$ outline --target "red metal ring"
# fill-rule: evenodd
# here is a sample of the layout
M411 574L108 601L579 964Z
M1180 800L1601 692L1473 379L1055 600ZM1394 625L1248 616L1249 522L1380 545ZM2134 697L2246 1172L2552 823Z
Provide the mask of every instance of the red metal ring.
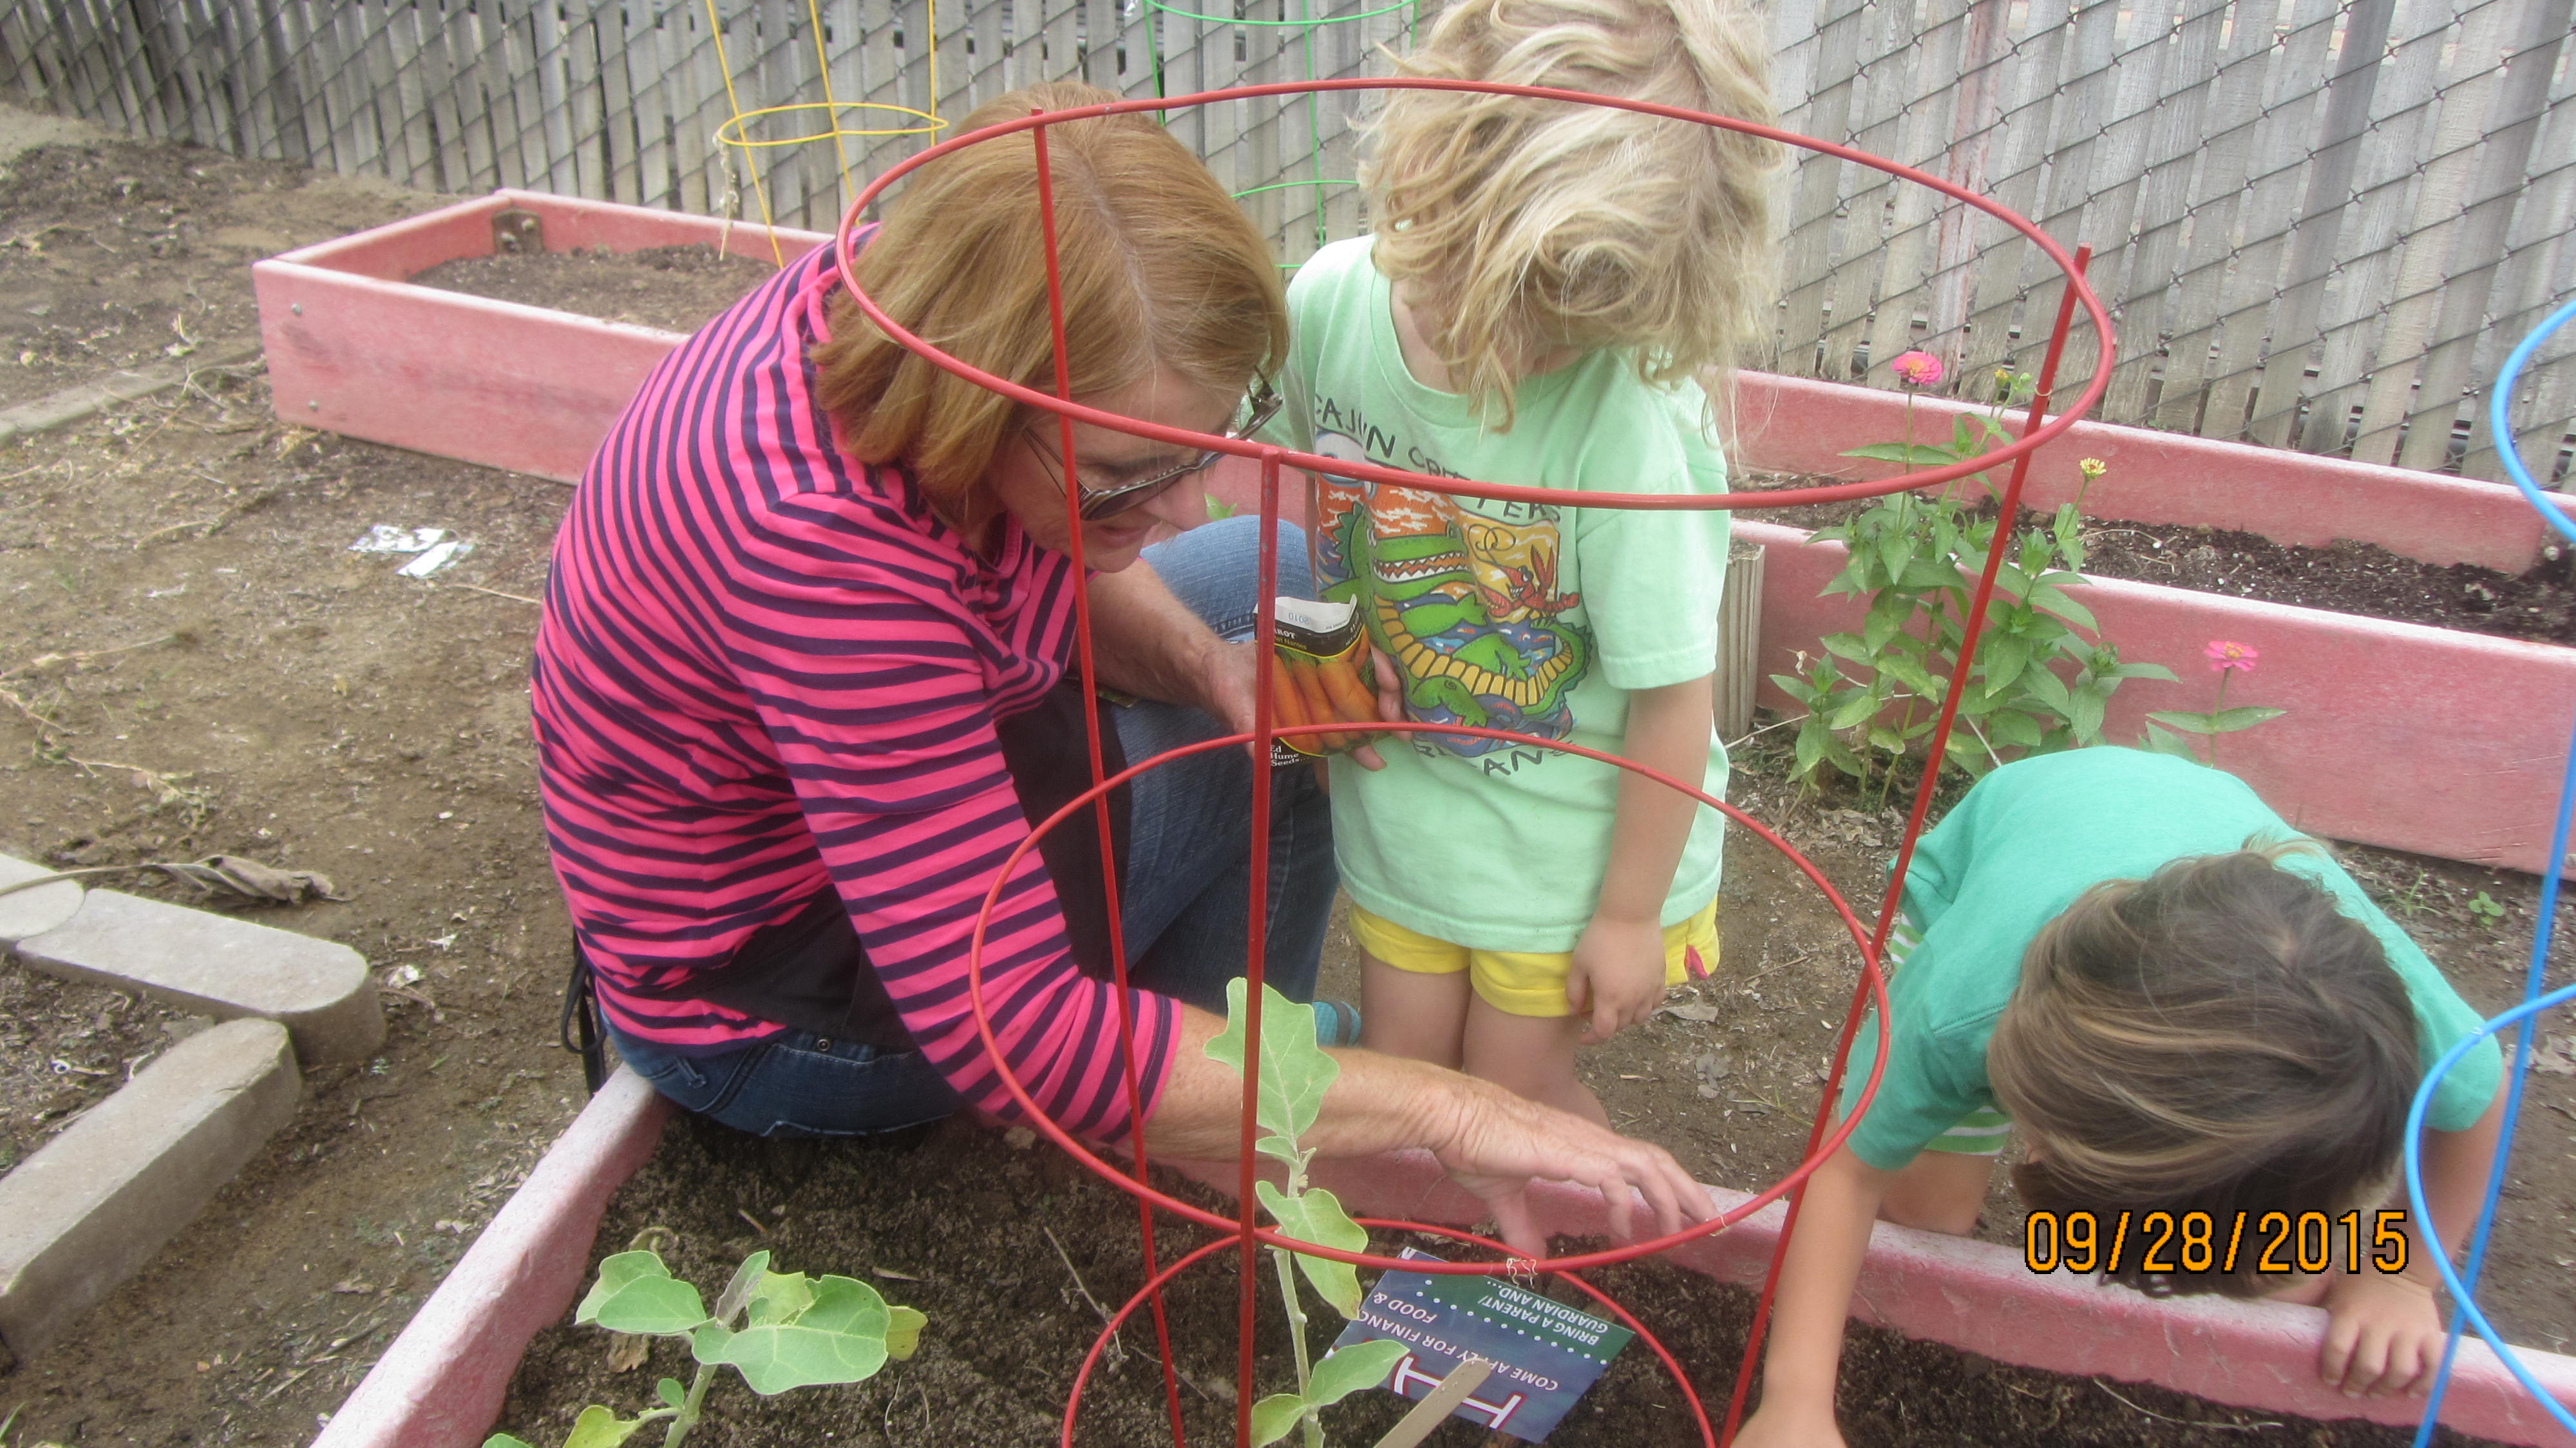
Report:
M1026 1123L1109 1181L1184 1218L1242 1240L1242 1224L1167 1195L1105 1161L1047 1116L1012 1072L992 1027L983 991L983 955L986 930L999 895L1019 863L1047 833L1107 791L1165 762L1217 749L1242 747L1256 736L1246 732L1200 741L1134 764L1073 799L1036 826L1000 867L979 911L968 957L968 1000L979 1037L1001 1085L1026 1114ZM1386 731L1487 738L1567 753L1621 768L1659 782L1719 811L1778 850L1823 891L1862 954L1862 979L1882 1015L1886 1006L1883 982L1866 929L1824 875L1782 838L1735 806L1642 765L1582 746L1477 726L1413 724ZM1889 1041L1881 1032L1868 1078L1854 1107L1799 1166L1774 1185L1731 1210L1671 1234L1601 1251L1560 1258L1518 1259L1542 1269L1560 1271L1627 1261L1705 1236L1735 1224L1792 1190L1843 1143L1873 1098L1886 1063ZM1379 1269L1419 1270L1435 1274L1478 1274L1505 1269L1511 1262L1426 1264L1335 1249L1284 1237L1271 1228L1253 1228L1254 1239L1309 1255ZM1349 732L1347 723L1275 726L1269 735L1288 736Z
M981 141L1068 121L1118 114L1179 109L1238 99L1328 91L1402 89L1465 91L1606 106L1727 129L1855 162L1937 191L1992 216L2032 242L2065 274L2103 343L2099 357L2108 358L2113 330L2107 311L2069 255L2035 225L1997 203L1937 176L1842 145L1734 118L1647 102L1560 89L1426 77L1327 79L1237 87L1170 98L1146 97L1031 114L958 135L906 158L879 175L853 200L834 238L835 262L845 289L871 322L908 350L951 373L1028 406L1101 427L1197 451L1220 451L1247 458L1262 456L1264 444L1190 431L1103 412L991 375L934 347L884 313L855 281L852 239L862 213L893 182L937 157ZM2025 456L2074 425L2106 393L2111 370L2097 362L2094 374L2073 404L2029 434L1999 449L1961 462L1876 481L1774 491L1709 495L1585 492L1582 506L1663 510L1764 509L1873 497L1949 482ZM1452 495L1563 505L1563 491L1435 477L1375 464L1271 448L1283 463L1313 472Z

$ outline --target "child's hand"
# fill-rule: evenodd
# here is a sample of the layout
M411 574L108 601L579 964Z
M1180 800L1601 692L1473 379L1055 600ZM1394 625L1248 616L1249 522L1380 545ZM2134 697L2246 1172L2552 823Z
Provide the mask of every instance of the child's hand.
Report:
M2424 1395L2442 1349L2444 1335L2432 1287L2402 1274L2388 1275L2373 1273L2336 1277L2324 1296L2330 1320L2319 1363L2322 1380L2351 1396Z
M1665 948L1662 928L1654 919L1624 920L1596 914L1579 939L1572 954L1566 988L1569 1003L1576 1014L1589 1014L1590 1025L1581 1039L1585 1044L1600 1044L1624 1027L1644 1021L1662 998L1665 974Z
M1777 1406L1767 1401L1745 1421L1733 1441L1734 1448L1845 1448L1845 1441L1829 1407L1819 1415L1786 1405Z
M1401 674L1391 659L1372 645L1365 648L1368 666L1376 684L1378 718L1389 723L1407 723L1403 700ZM1362 767L1373 770L1384 769L1384 761L1373 743L1363 743L1350 752L1349 757Z

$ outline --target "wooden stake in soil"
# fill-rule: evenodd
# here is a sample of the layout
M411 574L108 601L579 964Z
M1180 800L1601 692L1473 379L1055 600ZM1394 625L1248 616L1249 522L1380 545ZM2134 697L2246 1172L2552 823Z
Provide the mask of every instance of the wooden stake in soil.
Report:
M1446 1420L1461 1402L1488 1377L1493 1365L1482 1358L1467 1357L1379 1441L1374 1448L1413 1448Z

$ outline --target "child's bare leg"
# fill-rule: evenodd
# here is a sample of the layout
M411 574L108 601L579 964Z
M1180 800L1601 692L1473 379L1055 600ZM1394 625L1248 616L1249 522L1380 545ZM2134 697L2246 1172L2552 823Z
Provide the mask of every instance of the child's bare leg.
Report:
M1477 996L1467 1005L1463 1070L1528 1098L1608 1126L1606 1113L1595 1096L1575 1074L1576 1046L1585 1024L1581 1016L1531 1017L1504 1012Z
M1371 956L1364 957L1361 1010L1363 1048L1387 1054L1426 1061L1452 1069L1461 1069L1461 1046L1471 988L1467 971L1433 974L1401 970Z
M1899 1172L1882 1197L1879 1215L1882 1219L1908 1226L1962 1236L1972 1235L1987 1192L1995 1157L1925 1150Z

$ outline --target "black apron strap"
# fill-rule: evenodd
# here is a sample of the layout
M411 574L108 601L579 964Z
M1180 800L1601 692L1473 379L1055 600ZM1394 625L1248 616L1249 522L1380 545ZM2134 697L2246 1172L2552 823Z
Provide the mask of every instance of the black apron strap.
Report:
M595 1096L606 1080L604 1039L598 1014L595 981L577 932L573 942L571 975L566 987L559 1025L559 1046L580 1056L587 1091Z

